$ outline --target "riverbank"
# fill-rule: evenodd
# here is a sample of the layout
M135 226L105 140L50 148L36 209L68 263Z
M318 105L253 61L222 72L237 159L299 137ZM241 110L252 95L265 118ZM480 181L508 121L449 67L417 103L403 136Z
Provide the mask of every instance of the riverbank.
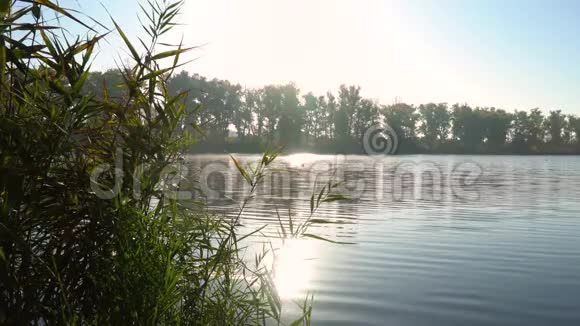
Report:
M406 146L401 146L393 153L388 153L391 155L413 155L417 154L424 155L520 155L524 156L537 155L580 155L580 146L576 145L572 145L556 149L552 148L548 149L522 149L507 145L503 148L492 150L482 148L478 150L469 149L455 144L446 144L439 147L435 150L416 145ZM212 143L200 142L188 148L187 152L190 154L222 154L227 153L260 154L267 149L276 148L280 145L275 145L260 143ZM284 146L284 154L303 153L307 153L329 155L339 154L360 155L370 155L365 150L362 144L329 144L313 146L304 145L296 146ZM378 149L370 154L388 154Z

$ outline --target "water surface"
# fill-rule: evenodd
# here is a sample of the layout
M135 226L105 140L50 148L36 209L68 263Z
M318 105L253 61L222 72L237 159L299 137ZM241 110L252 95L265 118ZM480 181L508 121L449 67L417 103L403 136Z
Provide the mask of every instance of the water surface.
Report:
M277 283L284 300L302 299L308 290L315 295L314 325L580 325L580 157L525 156L416 156L378 157L296 154L278 158L273 167L274 177L266 180L257 197L251 201L241 220L243 227L249 230L265 225L264 234L276 238L280 229L276 211L282 216L284 226L288 227L287 215L291 215L295 223L307 217L310 211L310 195L315 188L333 176L346 181L341 190L353 200L325 204L315 215L338 223L313 228L310 232L338 241L356 243L352 245L339 245L318 241L293 241L282 251ZM202 185L214 210L233 215L246 190L227 156L204 155L190 157L192 172L202 176ZM258 155L235 155L245 162L259 160Z

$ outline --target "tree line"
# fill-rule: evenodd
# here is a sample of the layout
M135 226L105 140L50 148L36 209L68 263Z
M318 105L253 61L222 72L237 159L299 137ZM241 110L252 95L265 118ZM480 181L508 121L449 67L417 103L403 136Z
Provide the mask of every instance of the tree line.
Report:
M361 87L341 85L336 91L317 96L311 92L302 95L296 84L270 85L259 88L246 88L238 84L219 79L211 79L184 71L169 78L167 85L168 92L174 94L187 93L187 110L194 112L182 126L194 134L198 128L193 126L200 126L205 131L197 145L193 147L193 151L259 151L272 144L283 145L290 150L304 150L318 152L362 153L361 139L368 128L378 124L388 124L396 133L399 143L399 153L566 154L580 153L580 117L565 114L560 110L553 110L546 114L537 108L526 111L509 111L492 107L472 107L466 104L429 103L416 106L403 103L384 105L373 99L364 98L361 94ZM101 95L106 87L108 96L121 98L123 90L113 86L123 78L118 70L91 73L85 86L86 90Z

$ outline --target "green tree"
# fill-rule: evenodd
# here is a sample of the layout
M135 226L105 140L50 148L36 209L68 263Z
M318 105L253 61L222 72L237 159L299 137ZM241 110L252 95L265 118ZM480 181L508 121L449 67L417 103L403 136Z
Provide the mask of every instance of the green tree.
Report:
M248 109L250 110L252 118L252 123L250 124L250 128L252 131L252 135L257 136L259 140L262 136L265 128L265 107L263 101L263 89L247 89L244 96L244 102ZM253 122L255 119L255 125Z
M366 130L372 126L378 124L380 120L380 108L377 102L373 100L367 99L362 99L356 109L353 121L353 135L356 140L361 140Z
M529 136L528 143L530 147L533 151L539 151L540 147L544 142L545 137L544 120L544 116L539 108L535 108L530 111L528 118L528 122Z
M522 151L526 149L529 137L529 130L528 113L525 111L516 111L514 115L514 119L512 129L511 142L513 147L518 151Z
M327 133L330 139L337 140L337 129L336 129L338 105L335 97L332 92L328 91L326 95L326 105L325 109L327 118Z
M263 87L262 96L263 113L262 115L263 119L257 121L259 122L263 121L266 132L265 136L269 139L273 139L275 136L276 130L278 126L278 120L280 116L281 112L282 104L282 96L280 87L271 85Z
M453 112L452 117L453 125L452 130L453 138L461 144L465 150L472 152L479 151L483 142L486 138L485 111L478 108L474 110L467 105L463 105L455 104L453 107Z
M403 103L397 103L383 108L383 112L385 123L389 125L394 130L401 141L412 142L416 142L416 136L417 126L420 116L417 112L417 110L414 106Z
M330 138L330 133L329 131L331 122L329 113L328 108L329 107L325 96L319 96L317 101L318 107L317 113L315 117L318 123L319 132L318 133L317 142L321 142Z
M202 98L202 84L206 80L198 75L191 75L186 71L184 70L179 73L170 77L167 82L167 88L170 95L173 96L183 95L185 104L186 117L183 126L184 130L193 135L198 135L199 131L198 125L204 123L208 123L210 119L207 111L202 111L200 99Z
M563 133L562 140L565 145L572 145L573 141L574 131L571 124L572 119L573 115L565 115L565 121L563 129Z
M301 145L301 139L304 122L304 113L299 101L299 89L293 84L288 84L278 87L281 95L280 115L278 129L280 142L285 145L289 144L296 145Z
M574 135L570 138L574 139L576 144L580 144L580 119L576 116L571 115L570 117L569 115L569 123L568 121L569 128Z
M539 109L534 109L529 112L523 111L516 111L512 131L512 147L518 152L539 152L539 146L543 143L545 130L544 127L544 119L543 115Z
M426 144L426 145L432 149L438 145L446 141L448 137L451 124L451 116L446 103L435 104L435 103L424 104L419 106L419 111L420 115L419 120L420 121L419 130L423 135L423 140Z
M90 94L102 99L106 96L111 99L121 102L128 97L127 90L121 86L124 79L123 75L119 69L109 69L104 72L90 72L83 86L83 92L86 94Z
M563 133L566 126L567 121L566 120L566 116L562 114L561 110L554 111L550 111L549 116L545 120L544 124L546 133L550 139L549 142L551 145L558 146L562 145L564 143L563 138Z
M340 141L351 141L353 137L359 136L355 132L355 125L360 127L360 123L358 123L359 117L357 116L357 112L362 100L360 93L361 88L358 86L351 86L341 85L339 89L338 100L338 113L335 118L336 118L335 127ZM361 131L357 130L357 133Z
M486 137L488 148L493 151L501 150L505 147L514 116L501 109L492 108L484 111L483 116L485 120L486 132Z
M309 93L303 96L304 103L302 109L304 112L305 121L304 126L304 131L306 138L310 141L315 142L320 137L321 129L321 125L320 114L323 110L319 104L319 99L311 93Z
M234 119L234 112L241 108L241 96L242 90L240 85L231 84L229 81L214 79L205 83L203 89L204 95L201 102L203 108L210 116L208 131L209 139L218 142L223 142L228 135L230 125Z
M255 98L251 94L252 90L244 89L242 93L243 100L239 104L238 109L234 110L233 115L233 120L232 122L237 132L238 137L241 142L244 142L247 136L251 133L253 122L253 113L256 109L256 105Z

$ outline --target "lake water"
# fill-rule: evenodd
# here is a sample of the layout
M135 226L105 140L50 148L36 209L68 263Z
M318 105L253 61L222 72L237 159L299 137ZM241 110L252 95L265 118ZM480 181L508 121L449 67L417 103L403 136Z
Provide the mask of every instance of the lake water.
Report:
M337 241L355 243L342 245L313 240L293 241L280 250L276 280L280 293L286 302L303 299L306 292L314 294L314 325L580 325L580 157L478 156L387 156L379 157L297 154L279 157L272 168L274 178L267 178L256 199L251 201L240 222L248 231L268 224L262 233L275 238L281 228L275 211L281 215L286 227L290 213L295 224L309 215L311 190L332 177L345 181L340 191L352 200L324 204L315 216L340 223L315 226L309 232ZM247 190L227 156L202 155L189 157L191 170L202 178L200 186L207 193L209 202L216 211L232 215ZM246 163L258 160L258 155L234 155Z

